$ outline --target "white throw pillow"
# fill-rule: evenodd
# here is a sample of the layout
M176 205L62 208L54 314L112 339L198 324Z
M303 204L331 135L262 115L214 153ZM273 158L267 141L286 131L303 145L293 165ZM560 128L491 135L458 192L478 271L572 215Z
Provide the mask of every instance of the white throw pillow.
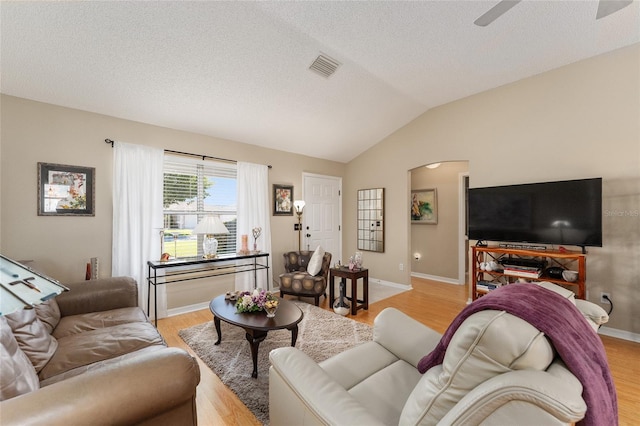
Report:
M320 246L318 246L313 254L310 259L309 263L307 267L307 271L310 275L315 276L321 271L323 259L325 253L324 249Z

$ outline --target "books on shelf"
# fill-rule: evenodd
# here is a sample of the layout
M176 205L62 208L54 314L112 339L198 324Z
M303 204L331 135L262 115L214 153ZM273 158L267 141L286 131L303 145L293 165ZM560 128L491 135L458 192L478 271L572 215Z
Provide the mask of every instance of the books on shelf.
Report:
M542 274L542 268L525 266L511 265L504 265L504 269L503 273L506 275L513 276L528 278L540 278Z
M476 284L476 289L479 290L490 291L495 289L501 285L493 282L485 281L478 281Z

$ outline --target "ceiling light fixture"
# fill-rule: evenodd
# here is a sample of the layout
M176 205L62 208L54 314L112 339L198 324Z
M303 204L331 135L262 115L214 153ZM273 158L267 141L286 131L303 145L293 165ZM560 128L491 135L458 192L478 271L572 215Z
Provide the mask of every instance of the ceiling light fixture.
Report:
M438 162L439 163L434 163L426 165L425 167L431 169L435 169L437 168L442 164Z

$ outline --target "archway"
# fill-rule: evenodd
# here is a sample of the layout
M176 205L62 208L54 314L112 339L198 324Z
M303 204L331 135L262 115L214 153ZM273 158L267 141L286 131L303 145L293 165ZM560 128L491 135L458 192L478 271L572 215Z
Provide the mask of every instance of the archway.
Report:
M429 213L429 207L423 206L422 220L418 220L412 215L410 237L411 261L411 275L417 277L455 284L465 284L468 267L468 243L466 237L466 189L468 185L468 161L448 161L433 163L410 170L412 199L417 196L424 203L432 202L433 212Z

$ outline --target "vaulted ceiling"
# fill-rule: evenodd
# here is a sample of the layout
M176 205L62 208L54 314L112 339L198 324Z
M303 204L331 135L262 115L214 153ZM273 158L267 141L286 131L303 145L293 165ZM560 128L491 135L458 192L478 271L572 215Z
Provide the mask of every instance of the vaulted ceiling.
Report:
M327 159L346 163L431 108L640 41L640 2L596 21L597 1L523 1L484 28L473 23L498 1L404 1L196 2L113 1L105 2L2 2L0 6L1 26L1 91L5 94ZM327 78L308 69L320 53L340 64L334 74Z

